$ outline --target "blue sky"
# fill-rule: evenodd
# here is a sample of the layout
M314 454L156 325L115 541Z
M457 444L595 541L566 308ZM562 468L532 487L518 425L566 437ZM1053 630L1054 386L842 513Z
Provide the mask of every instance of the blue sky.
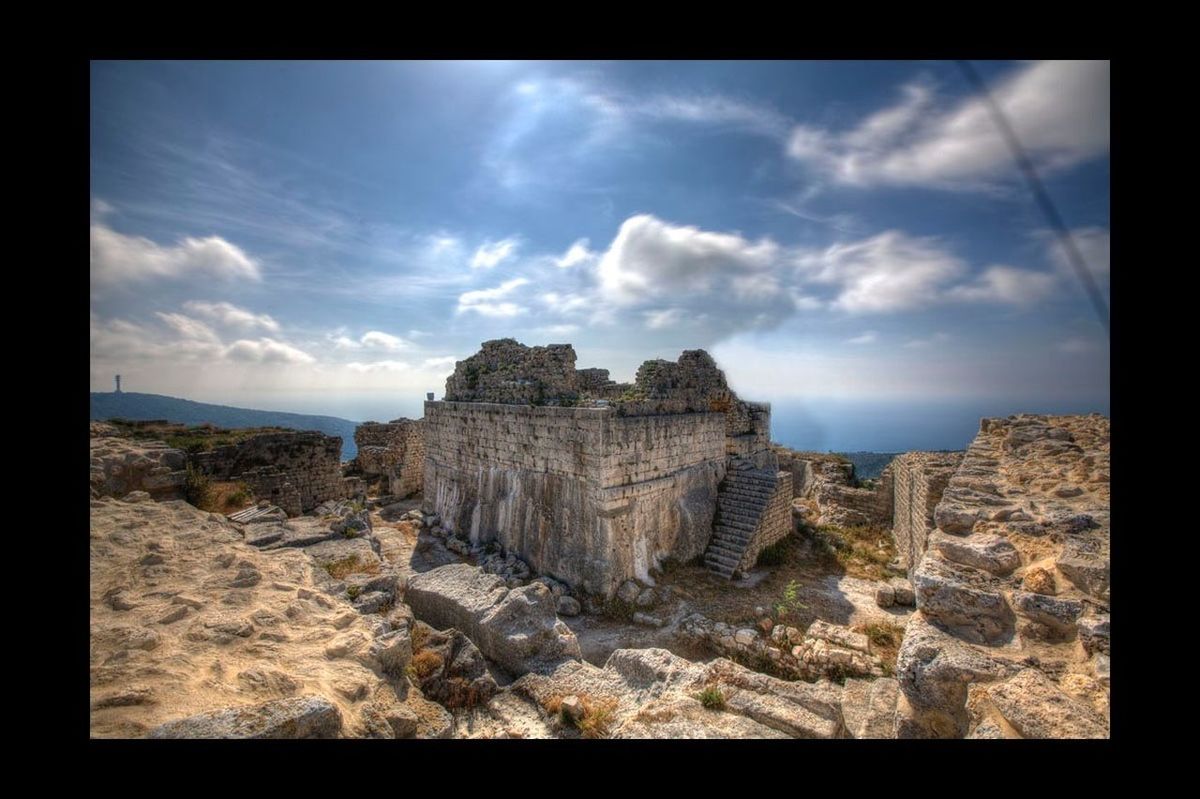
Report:
M128 389L244 406L326 413L356 419L419 415L424 391L442 392L445 375L485 339L512 336L527 344L574 343L582 366L602 366L629 380L640 361L702 346L712 352L741 396L785 404L1009 404L1015 409L1108 410L1108 341L984 109L950 62L97 62L92 65L91 378L93 390L109 390L118 371ZM1109 65L1105 62L976 62L1022 139L1107 297L1109 205Z

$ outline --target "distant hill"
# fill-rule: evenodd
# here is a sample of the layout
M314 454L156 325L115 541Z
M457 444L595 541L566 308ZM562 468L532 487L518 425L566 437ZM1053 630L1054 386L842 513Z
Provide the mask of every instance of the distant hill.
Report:
M160 395L130 392L92 392L90 406L91 420L122 418L133 420L163 420L192 425L208 423L227 428L262 427L273 426L301 430L313 430L342 438L342 460L355 458L357 451L353 436L357 422L335 417L246 409L198 402Z
M860 451L858 452L847 452L835 453L843 456L852 462L855 468L855 476L860 479L878 478L883 470L892 459L900 453L884 453Z

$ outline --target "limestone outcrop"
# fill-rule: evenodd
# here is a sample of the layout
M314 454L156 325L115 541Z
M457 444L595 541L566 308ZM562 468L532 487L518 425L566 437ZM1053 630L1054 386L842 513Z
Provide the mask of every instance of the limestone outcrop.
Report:
M927 547L911 572L918 612L909 623L896 665L903 697L896 730L903 737L1102 737L1107 734L1108 672L1109 421L1104 416L1048 416L1023 414L1001 419L986 419L946 486L932 516L936 527L927 537Z
M91 459L90 485L93 497L123 497L135 491L143 491L157 499L182 499L186 475L186 454L181 450L169 447L164 442L150 441L137 441L119 436L117 430L110 425L97 425L93 423L94 432L102 434L93 436L90 441Z
M92 501L90 547L91 589L91 733L93 737L190 736L238 737L438 735L448 729L448 714L409 685L405 670L412 653L405 619L395 626L384 615L359 612L345 596L344 589L300 547L261 551L244 540L256 525L239 526L180 501L126 502L104 498Z

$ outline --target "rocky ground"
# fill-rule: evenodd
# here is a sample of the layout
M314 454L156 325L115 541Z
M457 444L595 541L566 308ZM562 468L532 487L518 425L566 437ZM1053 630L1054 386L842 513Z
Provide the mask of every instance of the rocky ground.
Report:
M910 585L890 565L895 552L868 530L808 530L775 550L769 563L730 583L695 565L673 565L651 585L627 581L608 604L584 597L500 550L455 539L419 510L420 498L330 502L299 518L263 506L245 524L199 510L181 500L154 501L144 490L91 500L91 730L94 737L822 737L1106 737L1108 706L1108 422L1102 417L1016 417L986 421L936 510L937 529ZM170 472L172 450L146 442L125 442L94 428L92 483L109 493Z

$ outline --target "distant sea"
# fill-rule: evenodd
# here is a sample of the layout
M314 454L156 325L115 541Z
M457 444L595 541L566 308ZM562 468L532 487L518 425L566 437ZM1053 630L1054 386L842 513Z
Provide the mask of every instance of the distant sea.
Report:
M882 402L819 400L809 402L789 400L772 403L772 440L794 449L824 452L900 452L916 450L961 450L967 447L978 431L981 418L1006 416L1017 413L1065 414L1098 412L1108 415L1108 402L1098 405L1076 402L1025 402L1018 400L970 400L911 402Z

